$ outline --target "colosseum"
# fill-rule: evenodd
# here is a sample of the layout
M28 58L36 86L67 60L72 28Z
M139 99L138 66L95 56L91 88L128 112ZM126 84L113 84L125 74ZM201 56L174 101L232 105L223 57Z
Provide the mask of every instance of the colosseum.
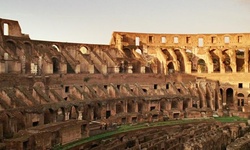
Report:
M109 45L107 45L34 40L22 32L18 21L0 18L0 128L0 150L35 150L62 149L85 150L116 150L120 149L141 150L243 150L250 149L250 129L248 123L250 116L250 59L250 33L196 34L159 34L149 33L113 32ZM217 119L225 117L234 121L224 122Z

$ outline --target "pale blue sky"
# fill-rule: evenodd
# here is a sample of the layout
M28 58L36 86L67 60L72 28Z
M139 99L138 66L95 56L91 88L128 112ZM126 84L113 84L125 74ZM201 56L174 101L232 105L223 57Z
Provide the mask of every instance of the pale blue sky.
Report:
M22 28L22 32L30 35L31 39L44 40L49 40L67 42L74 42L95 44L109 44L111 37L113 31L135 32L158 33L226 33L245 32L250 33L250 0L39 0L0 0L0 18L4 18L18 20Z

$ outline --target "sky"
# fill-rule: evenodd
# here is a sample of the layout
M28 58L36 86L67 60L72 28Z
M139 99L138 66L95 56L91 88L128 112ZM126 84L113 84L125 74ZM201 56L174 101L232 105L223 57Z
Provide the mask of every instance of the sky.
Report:
M36 40L56 41L80 43L99 44L109 44L113 31L133 32L152 33L177 33L181 34L204 33L250 33L250 0L38 0L0 0L0 18L10 19L19 21L23 33L29 34L30 38Z

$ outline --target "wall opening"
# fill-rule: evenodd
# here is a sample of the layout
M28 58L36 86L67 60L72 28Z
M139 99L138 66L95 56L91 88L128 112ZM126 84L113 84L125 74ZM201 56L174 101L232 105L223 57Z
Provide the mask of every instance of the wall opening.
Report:
M242 43L242 36L238 36L238 43Z
M211 43L217 43L217 41L216 37L211 37Z
M5 23L4 24L4 28L3 32L4 30L4 35L7 35L8 37L9 33L9 24Z
M39 125L39 121L36 121L32 123L33 128L34 126L38 126Z
M65 93L68 93L69 91L69 86L65 86Z
M238 83L238 88L243 88L243 83Z
M157 86L159 85L155 84L154 85L154 89L157 89Z
M148 38L150 44L151 43L153 42L153 36L149 36L149 40Z
M83 46L83 47L80 48L80 52L83 54L88 54L88 52L87 48Z
M191 43L191 38L190 37L186 37L186 43L189 43L187 44Z
M199 47L203 47L204 43L204 42L203 38L198 38L198 45Z
M198 66L198 71L199 69L201 73L202 72L203 74L203 72L207 72L207 67L205 61L203 59L199 59L197 64Z
M233 89L232 88L228 88L226 91L226 104L231 105L233 105Z
M140 45L140 38L139 37L135 37L135 45L138 46Z
M155 110L155 106L151 106L150 109L150 111Z
M161 43L166 43L166 37L161 37Z
M106 112L106 119L108 119L111 115L111 111L109 110L107 111Z
M169 89L169 84L166 84L166 89Z
M240 49L236 51L236 68L237 72L244 72L244 67L245 61L244 54L244 50Z
M57 58L53 57L52 59L53 69L53 73L59 73L60 68L59 64L59 60Z
M224 38L224 43L226 43L226 44L230 43L230 37L226 36Z
M174 43L177 43L175 44L179 43L178 37L174 37Z
M168 69L169 74L170 73L174 73L174 69L175 71L174 67L173 62L171 62L167 65Z

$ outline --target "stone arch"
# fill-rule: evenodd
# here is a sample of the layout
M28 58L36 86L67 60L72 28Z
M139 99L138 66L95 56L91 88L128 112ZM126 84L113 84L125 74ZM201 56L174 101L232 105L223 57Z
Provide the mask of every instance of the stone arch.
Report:
M250 94L248 94L247 98L247 102L249 105L250 101Z
M128 58L132 58L133 57L133 53L132 53L131 49L127 48L124 48L123 51Z
M57 57L52 57L51 61L52 60L53 69L53 73L59 73L60 69L60 63Z
M16 48L17 50L16 44L17 43L12 40L8 40L6 43L7 46L14 55L18 54L17 53Z
M216 52L215 48L214 50L211 50L210 53L213 64L213 72L220 72L220 60L219 56L214 52Z
M244 72L244 67L245 59L244 55L245 51L241 49L237 49L239 50L236 50L236 71L239 72Z
M234 92L232 88L228 88L226 91L226 104L231 106L234 104L234 100L233 102L234 98Z
M87 47L83 46L80 47L80 52L83 54L89 54L89 51Z
M225 68L225 72L232 72L231 63L231 61L230 57L227 52L229 50L224 50L222 53L223 59L223 61L222 59Z
M166 57L167 55L167 60L173 60L173 57L172 56L167 49L162 49L163 55L164 53Z
M208 69L207 68L206 61L205 63L204 59L199 59L197 63L198 67L198 72L205 73L203 72L207 72Z
M185 72L185 68L186 70L185 66L185 62L184 57L180 51L179 49L175 49L174 52L176 54L178 63L180 64L178 64L179 66L179 71L181 72Z
M167 69L169 73L173 73L175 70L174 64L173 61L170 61L167 65Z

